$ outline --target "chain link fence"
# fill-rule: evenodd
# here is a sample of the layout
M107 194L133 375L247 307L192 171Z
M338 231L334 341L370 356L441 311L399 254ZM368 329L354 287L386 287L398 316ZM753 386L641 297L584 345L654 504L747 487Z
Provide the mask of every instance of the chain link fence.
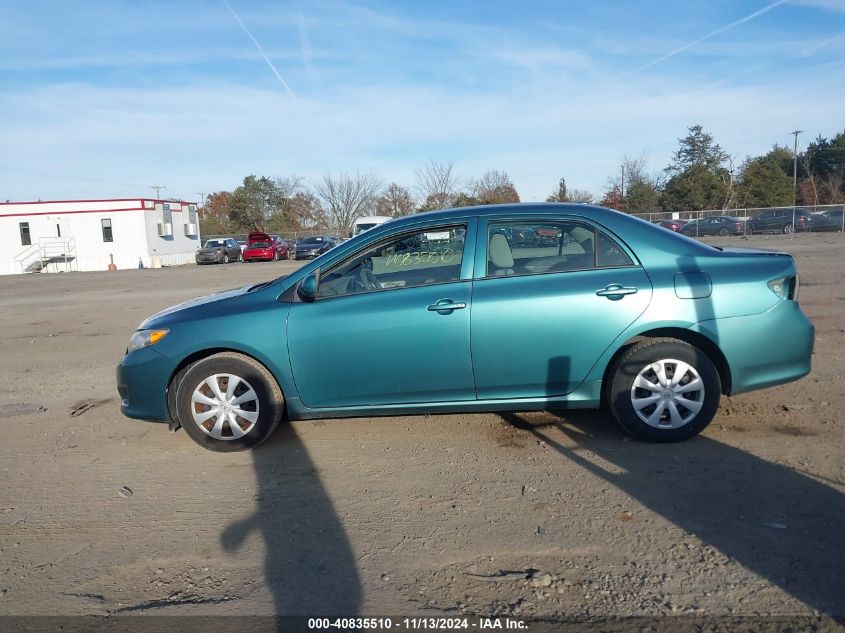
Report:
M705 222L709 218L723 217L734 218L742 225L741 232L734 233L746 235L750 232L773 232L794 233L798 231L835 232L845 233L845 205L805 205L801 206L749 208L717 209L694 211L637 213L632 214L650 222L681 221L687 228L686 232L697 236L711 234ZM801 221L799 217L808 215L812 218L809 222ZM767 228L754 230L754 225ZM778 221L769 221L776 217Z

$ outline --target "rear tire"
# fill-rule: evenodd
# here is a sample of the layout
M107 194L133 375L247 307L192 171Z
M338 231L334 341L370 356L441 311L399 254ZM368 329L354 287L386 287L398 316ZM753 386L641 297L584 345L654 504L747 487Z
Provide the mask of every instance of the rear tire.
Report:
M726 228L722 228L719 232L719 235L723 236L727 236L729 233L729 232Z
M248 356L225 351L197 361L184 372L176 389L175 410L179 423L191 439L204 448L218 452L234 452L253 448L268 438L280 424L284 410L284 399L281 389L272 374L262 365Z
M605 397L613 416L624 430L635 438L651 442L675 442L685 440L701 432L712 420L718 408L721 391L720 377L714 364L704 352L685 342L671 338L654 338L635 344L619 356L610 369L605 387ZM680 378L674 381L680 371Z
M782 233L785 234L791 234L795 231L794 230L793 226L790 224L784 224L782 228Z

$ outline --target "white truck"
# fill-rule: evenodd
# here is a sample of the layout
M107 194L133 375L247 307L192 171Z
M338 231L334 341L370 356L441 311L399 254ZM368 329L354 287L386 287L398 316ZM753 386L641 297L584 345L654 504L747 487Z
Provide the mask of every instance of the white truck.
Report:
M365 216L359 218L354 221L350 237L354 237L363 232L379 225L392 219L390 216Z

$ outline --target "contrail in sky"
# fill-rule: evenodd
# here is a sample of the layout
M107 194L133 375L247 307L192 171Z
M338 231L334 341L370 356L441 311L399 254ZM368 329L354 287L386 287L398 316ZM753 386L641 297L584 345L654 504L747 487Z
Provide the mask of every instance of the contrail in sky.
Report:
M703 36L698 39L668 53L637 68L635 72L641 71L664 61L704 41L708 39L749 21L787 2L789 0L776 0L776 1L746 16Z
M221 0L238 23L243 31L248 36L264 59L271 70L292 98L296 99L296 96L271 61L257 40L247 28L241 19L231 6L227 0Z

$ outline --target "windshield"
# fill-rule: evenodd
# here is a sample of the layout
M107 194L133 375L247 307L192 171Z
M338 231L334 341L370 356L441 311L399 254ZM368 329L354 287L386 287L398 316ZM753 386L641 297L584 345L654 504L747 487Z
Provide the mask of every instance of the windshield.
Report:
M300 244L305 245L311 244L314 245L319 245L325 242L325 238L318 236L312 237L307 237L301 240Z
M254 242L249 245L250 248L257 248L262 249L267 248L271 245L270 244L269 242L264 241L262 242Z
M212 248L223 247L224 245L224 241L222 240L208 240L205 244L205 248Z

